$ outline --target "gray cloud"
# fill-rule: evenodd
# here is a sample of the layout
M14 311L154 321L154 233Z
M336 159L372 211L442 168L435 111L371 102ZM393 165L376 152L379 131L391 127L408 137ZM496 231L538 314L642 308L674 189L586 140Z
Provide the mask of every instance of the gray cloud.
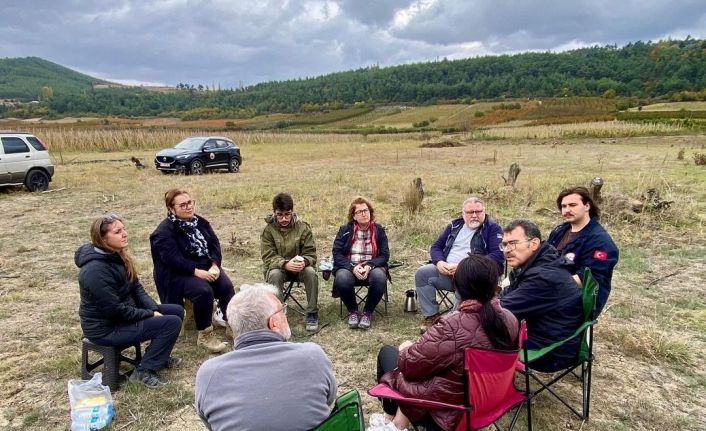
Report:
M699 0L627 0L620 2L601 0L494 0L270 0L248 1L207 0L117 0L112 2L29 0L1 7L0 14L0 57L36 56L107 79L159 82L174 85L180 82L235 87L241 82L247 85L263 81L308 77L378 64L383 66L443 58L461 58L478 55L510 53L528 50L555 50L595 44L623 44L638 40L656 40L668 37L706 37L706 4Z

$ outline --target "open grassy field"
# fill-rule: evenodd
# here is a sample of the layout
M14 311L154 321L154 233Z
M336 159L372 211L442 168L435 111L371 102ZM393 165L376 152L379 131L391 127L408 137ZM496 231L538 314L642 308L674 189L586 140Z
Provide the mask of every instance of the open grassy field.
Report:
M57 172L49 193L30 194L18 189L0 189L1 230L0 258L0 429L66 429L70 420L66 380L79 377L81 331L77 314L79 297L73 251L87 240L90 221L109 211L124 216L142 282L155 297L148 236L166 214L161 197L169 187L186 187L198 202L197 212L210 220L221 241L228 274L236 285L262 280L259 239L273 194L284 190L294 195L296 211L313 227L320 256L329 255L336 228L344 222L347 205L356 194L371 198L379 221L387 227L392 258L405 264L392 272L389 316L375 319L369 332L349 330L339 316L339 303L328 295L332 283L322 281L319 300L323 330L309 337L296 315L290 316L295 341L319 342L333 362L340 393L353 387L364 393L375 381L375 354L384 343L395 344L418 336L418 317L402 311L404 291L413 286L414 270L428 259L428 247L470 194L485 198L489 214L502 225L519 216L535 220L545 234L560 221L553 200L564 186L587 183L596 174L606 179L603 223L620 248L621 259L613 279L613 293L596 329L596 352L590 421L583 425L547 395L537 398L533 416L538 430L706 430L706 170L692 161L692 153L705 152L706 136L637 137L612 139L582 138L546 144L540 139L473 141L463 135L456 138L467 145L453 148L418 148L428 138L423 135L348 135L226 134L240 141L244 160L241 174L215 173L202 176L166 176L151 167L155 147L191 132L169 131L159 140L149 134L141 144L121 145L134 138L123 137L98 152L68 131L38 132L51 145ZM180 369L166 373L171 385L155 392L128 383L114 394L116 415L113 430L204 430L193 410L193 381L198 366L210 356L196 347L193 329L177 342L174 353L186 359ZM672 203L668 210L637 214L623 208L626 198L638 199L651 187ZM404 191L414 177L422 177L426 194L420 214L409 214L400 204ZM522 167L516 188L505 187L501 177L513 161ZM381 411L377 401L363 394L366 416ZM134 154L149 167L138 172L127 159ZM570 383L561 385L579 400L580 388ZM679 149L684 149L684 160L676 160Z
M640 110L643 111L677 111L681 110L694 111L702 111L706 110L706 102L700 101L689 101L687 102L680 102L658 103L642 106ZM638 111L638 108L631 108L630 111Z

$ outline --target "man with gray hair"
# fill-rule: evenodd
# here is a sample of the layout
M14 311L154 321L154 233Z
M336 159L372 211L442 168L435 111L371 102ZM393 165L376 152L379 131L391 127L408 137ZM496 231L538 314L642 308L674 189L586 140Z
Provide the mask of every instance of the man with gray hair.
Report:
M430 248L431 262L422 266L415 272L415 284L422 315L424 319L420 328L422 333L437 320L439 312L439 305L436 299L436 289L453 291L452 279L458 263L469 254L479 254L486 255L496 262L502 273L504 266L504 257L499 247L502 237L502 228L486 215L484 202L480 198L474 197L468 197L461 206L462 217L452 220Z
M277 298L277 288L268 284L256 284L251 286L244 284L230 302L227 309L228 322L234 333L235 339L233 351L208 360L202 364L196 375L195 394L195 404L198 414L209 430L263 430L272 429L307 430L313 428L326 419L336 398L336 381L332 371L332 364L320 346L314 343L291 343L287 341L291 335L286 313L288 307Z

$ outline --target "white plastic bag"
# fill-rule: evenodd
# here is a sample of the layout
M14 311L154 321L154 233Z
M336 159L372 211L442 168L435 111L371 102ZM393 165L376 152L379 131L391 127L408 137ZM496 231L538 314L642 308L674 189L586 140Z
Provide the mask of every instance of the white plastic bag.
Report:
M114 415L113 402L109 387L102 385L102 373L97 372L91 380L81 380L77 379L69 380L68 385L68 390L71 409L71 431L83 431L98 430L105 427L110 424Z

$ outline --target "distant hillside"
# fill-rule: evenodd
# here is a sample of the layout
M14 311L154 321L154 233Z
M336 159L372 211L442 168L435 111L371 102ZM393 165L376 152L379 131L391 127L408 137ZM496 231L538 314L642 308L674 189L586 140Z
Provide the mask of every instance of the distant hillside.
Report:
M482 57L450 61L446 60L381 68L372 67L311 78L257 84L244 89L212 91L190 85L181 84L173 91L158 93L136 88L113 88L70 92L68 83L61 91L53 84L54 94L43 107L48 115L101 115L146 116L163 115L190 119L229 118L247 118L266 113L324 112L348 107L393 104L435 104L447 101L468 103L474 100L492 100L559 97L590 97L681 100L706 100L706 41L688 38L684 40L631 43L623 47L611 46L586 48L560 53L551 52ZM27 116L40 112L4 110L0 109L0 116ZM84 90L92 78L75 73L76 86ZM36 95L39 88L34 74L22 76L22 81L36 82L27 92ZM63 71L68 70L39 59L22 59L54 67ZM20 85L19 70L14 70L16 86ZM27 73L36 70L27 66Z
M42 87L48 86L53 94L76 94L92 88L93 84L106 82L83 74L37 57L26 57L24 58L0 58L0 99L18 99L22 101L37 100L42 97Z

